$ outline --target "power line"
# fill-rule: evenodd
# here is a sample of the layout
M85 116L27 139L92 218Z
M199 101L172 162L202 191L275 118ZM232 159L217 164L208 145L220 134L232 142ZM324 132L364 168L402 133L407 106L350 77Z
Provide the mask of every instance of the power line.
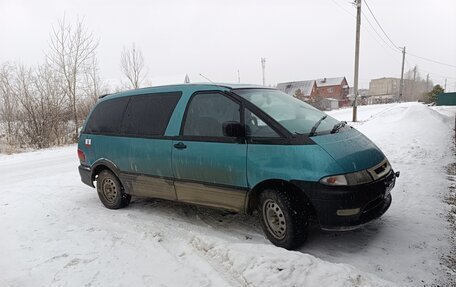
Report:
M382 43L381 44L371 32L370 34L370 30L373 30L378 37L387 47L391 49L395 52L401 52L402 48L395 44L383 28L378 20L375 16L372 10L366 0L364 0L368 9L373 18L381 30L388 40L388 42L383 38L377 30L367 16L363 11L361 11L362 15L369 25L371 29L365 29L379 45L388 52L388 55L397 60L385 47ZM427 58L406 52L409 55L424 60L438 64L456 68L456 66ZM335 0L330 0L346 13L350 15L351 17L356 18L356 16L342 6ZM421 71L429 73L429 74L444 78L452 79L456 79L456 78L452 77L445 76L440 74L424 70L420 68ZM409 70L412 69L411 65L406 58L406 62Z
M452 77L448 76L433 72L423 68L417 64L414 64L413 67L407 59L406 62L406 63L410 72L414 66L418 66L418 70L422 72L428 73L428 74L436 76L440 78L456 79L456 77Z
M340 8L346 12L346 13L350 15L354 18L356 18L356 16L350 12L350 11L346 9L338 3L336 3L338 2L334 0L330 0Z
M363 30L363 31L367 32L370 37L377 42L379 47L383 48L383 49L385 53L386 54L397 63L401 63L400 62L399 58L396 58L389 49L386 48L375 36L371 31L371 29L367 29L367 28ZM361 28L365 28L367 26L365 26Z
M364 12L362 12L362 14L364 17L364 18L372 29L378 36L388 47L392 49L396 52L400 52L397 49L397 47L393 47L379 34Z
M425 70L421 68L418 69L429 74L435 76L439 78L446 78L454 80L456 80L456 77L451 77L436 73L426 70Z
M370 13L373 17L376 22L382 31L383 33L391 43L396 49L400 49L400 47L394 43L385 31L375 16L366 0L364 0L364 2L366 5ZM413 54L407 52L408 55L412 56L431 62L438 64L447 66L451 67L456 68L456 65L453 65L445 63L431 59Z
M366 5L370 13L373 17L376 22L384 34L387 38L392 44L395 48L400 50L399 46L394 43L385 31L375 16L371 9L366 0L364 0L364 2Z
M447 66L451 67L456 68L456 65L447 64L442 62L438 61L423 57L407 52L408 55L418 58L431 62L438 64Z
M367 22L371 28L383 42L388 47L392 49L396 52L399 52L396 46L392 47L379 33L367 16L362 10L362 15ZM335 0L331 0L331 1L346 13L354 18L356 18L356 16L342 6ZM384 47L381 43L377 41L376 37L370 33L369 29L365 30L370 34L377 43L379 43L380 46L384 48Z
M371 32L371 30L384 42L387 47L392 49L393 51L398 52L395 47L393 48L377 31L365 13L362 10L362 15L369 25L371 29L366 28L366 30L379 45L380 47L384 48L387 52L387 54L393 58L393 59L398 60L386 49L385 48L385 46L381 44ZM342 6L336 1L335 0L331 0L331 1L346 13L351 16L351 17L356 18L356 16ZM366 27L365 25L361 28Z

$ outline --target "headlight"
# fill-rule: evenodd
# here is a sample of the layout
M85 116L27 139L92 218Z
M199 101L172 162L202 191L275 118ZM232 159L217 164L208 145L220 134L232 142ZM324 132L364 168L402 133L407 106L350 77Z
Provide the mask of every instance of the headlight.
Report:
M328 185L338 186L349 185L358 185L370 182L373 180L369 173L365 170L363 170L358 172L341 175L337 175L325 177L320 180L321 183Z
M336 176L331 176L322 178L320 181L321 183L329 185L346 185L348 184L345 176L343 175L334 175Z

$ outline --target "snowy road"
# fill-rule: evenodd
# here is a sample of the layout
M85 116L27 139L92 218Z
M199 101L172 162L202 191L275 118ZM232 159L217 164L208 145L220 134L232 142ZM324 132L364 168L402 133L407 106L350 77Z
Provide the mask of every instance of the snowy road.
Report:
M381 219L359 230L345 233L326 233L313 229L307 244L300 251L292 252L274 247L266 240L256 219L248 216L227 214L221 211L155 200L134 199L128 208L114 211L103 208L94 190L82 184L77 171L78 163L74 146L8 156L0 155L0 179L2 186L0 193L0 286L395 286L419 286L440 283L449 276L440 258L449 251L449 227L445 218L449 207L442 202L449 184L444 167L455 160L451 152L453 119L419 104L401 104L361 107L356 127L376 142L389 158L394 168L402 172L394 190L392 207ZM330 112L335 117L342 120L350 119L351 109ZM455 111L443 110L448 116Z

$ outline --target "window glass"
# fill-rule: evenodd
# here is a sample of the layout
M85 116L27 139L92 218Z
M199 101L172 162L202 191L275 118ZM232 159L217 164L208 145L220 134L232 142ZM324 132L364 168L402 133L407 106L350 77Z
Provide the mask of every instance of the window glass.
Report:
M121 128L121 123L123 114L128 102L129 98L127 97L124 97L105 101L98 104L92 113L86 125L85 132L90 133L115 134L120 134Z
M159 136L164 134L170 118L178 101L179 101L181 94L179 91L174 93L163 93L140 95L132 96L126 110L122 124L122 132L127 135L142 136Z
M218 93L211 93L209 94L199 94L193 97L189 105L182 135L194 136L223 137L223 122L232 121L240 122L240 105L228 98Z
M245 113L246 134L251 137L276 138L280 137L271 127L264 122L256 115L249 110L247 109L246 108Z
M314 135L324 132L329 132L339 121L331 117L302 101L280 91L271 89L241 89L239 90L232 90L236 93L258 107L292 133L301 134L309 134L315 127L315 131Z

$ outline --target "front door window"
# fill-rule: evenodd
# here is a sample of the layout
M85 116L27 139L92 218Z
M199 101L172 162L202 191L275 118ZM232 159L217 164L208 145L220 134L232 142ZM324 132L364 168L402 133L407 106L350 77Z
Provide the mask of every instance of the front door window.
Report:
M218 138L223 138L223 122L232 121L240 122L240 105L232 100L221 94L215 93L204 93L202 94L198 94L193 97L189 105L183 131L183 136L192 136Z

